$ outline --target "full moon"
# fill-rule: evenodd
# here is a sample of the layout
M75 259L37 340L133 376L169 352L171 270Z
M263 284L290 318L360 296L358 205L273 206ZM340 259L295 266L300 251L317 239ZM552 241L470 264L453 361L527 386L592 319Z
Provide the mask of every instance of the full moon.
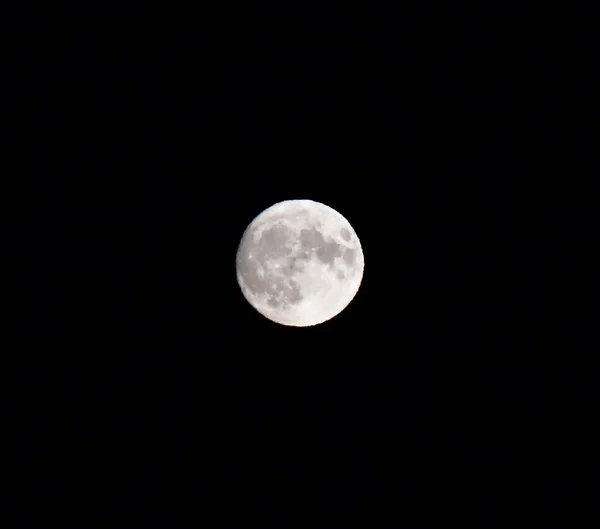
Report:
M236 268L238 283L246 300L262 315L279 324L301 327L316 325L331 319L344 310L356 295L363 277L364 259L361 244L352 226L341 214L325 204L308 200L288 200L273 205L258 215L245 230L237 251Z

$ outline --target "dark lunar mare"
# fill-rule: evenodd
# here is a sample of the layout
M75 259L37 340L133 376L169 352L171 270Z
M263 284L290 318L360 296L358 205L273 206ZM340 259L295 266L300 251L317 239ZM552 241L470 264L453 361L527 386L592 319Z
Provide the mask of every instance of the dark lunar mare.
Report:
M277 224L263 231L262 235L256 246L253 237L258 227L251 228L244 236L237 253L237 267L244 283L251 292L256 295L266 294L270 297L282 294L282 299L270 299L266 302L273 307L286 306L297 303L302 300L299 286L292 281L290 286L277 277L266 277L261 278L258 272L261 266L266 273L265 263L275 258L288 257L291 253L291 248L286 247L286 242L290 241L290 230L282 224Z
M344 257L343 255L344 260L347 264L351 264L355 263L356 259L356 251L351 249L346 249L344 252Z
M321 232L314 228L301 230L300 237L301 247L306 251L310 252L314 251L320 261L331 266L336 257L340 257L342 254L341 246L333 241L326 241Z

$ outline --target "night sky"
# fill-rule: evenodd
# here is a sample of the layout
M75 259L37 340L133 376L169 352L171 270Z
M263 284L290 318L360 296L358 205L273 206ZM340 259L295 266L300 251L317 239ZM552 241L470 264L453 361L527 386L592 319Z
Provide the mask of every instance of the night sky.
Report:
M402 8L393 13L346 9L336 13L213 9L110 11L28 12L14 46L14 169L16 188L3 211L9 267L7 307L1 314L12 342L4 371L14 386L6 402L17 470L11 491L22 501L22 523L70 519L80 528L122 519L125 528L152 521L163 527L445 527L470 522L489 529L522 523L545 528L559 516L588 518L589 489L574 493L590 475L584 443L593 429L585 408L593 398L598 376L575 358L590 317L582 309L591 299L583 276L589 253L579 233L592 222L578 202L585 193L572 176L588 148L574 133L588 125L585 108L578 106L589 75L569 46L586 42L566 37L576 24L558 13L543 18L507 13ZM364 282L352 303L332 321L306 329L280 326L259 315L244 299L235 279L235 251L245 228L256 215L278 201L304 198L324 203L346 216L361 240L365 258Z

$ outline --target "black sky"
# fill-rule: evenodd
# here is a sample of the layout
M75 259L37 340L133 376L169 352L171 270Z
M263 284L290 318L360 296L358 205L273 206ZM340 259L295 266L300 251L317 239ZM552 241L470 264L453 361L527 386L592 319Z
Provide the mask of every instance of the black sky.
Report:
M591 378L573 361L577 332L587 322L575 314L587 301L581 277L570 272L586 262L576 238L584 218L572 172L587 147L575 141L575 128L587 126L586 116L567 95L586 85L577 54L569 53L571 21L505 13L407 9L394 15L346 11L336 14L189 11L91 12L29 14L15 49L15 171L20 191L5 209L17 293L4 317L18 342L8 373L17 383L8 407L16 419L17 447L27 452L13 488L20 497L43 498L24 508L25 516L47 520L62 514L87 527L85 520L160 520L181 527L347 526L352 519L361 527L433 527L467 520L492 529L523 520L542 528L557 516L585 512L587 496L570 497L565 484L584 480L588 467L563 436L587 437L581 409L591 399ZM252 218L277 201L299 198L316 199L343 213L361 237L365 258L364 281L353 303L331 322L305 329L280 327L255 312L240 294L235 277L235 251L241 235Z

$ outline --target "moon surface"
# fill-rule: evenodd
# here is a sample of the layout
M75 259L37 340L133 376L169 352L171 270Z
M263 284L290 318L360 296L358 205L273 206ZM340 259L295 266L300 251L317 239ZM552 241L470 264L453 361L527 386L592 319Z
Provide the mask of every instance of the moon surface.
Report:
M247 301L262 315L279 324L301 327L316 325L331 319L342 311L354 298L362 281L364 266L364 258L360 242L350 223L339 213L325 204L308 200L288 200L276 204L263 211L250 223L243 235L237 251L236 268L238 283Z

